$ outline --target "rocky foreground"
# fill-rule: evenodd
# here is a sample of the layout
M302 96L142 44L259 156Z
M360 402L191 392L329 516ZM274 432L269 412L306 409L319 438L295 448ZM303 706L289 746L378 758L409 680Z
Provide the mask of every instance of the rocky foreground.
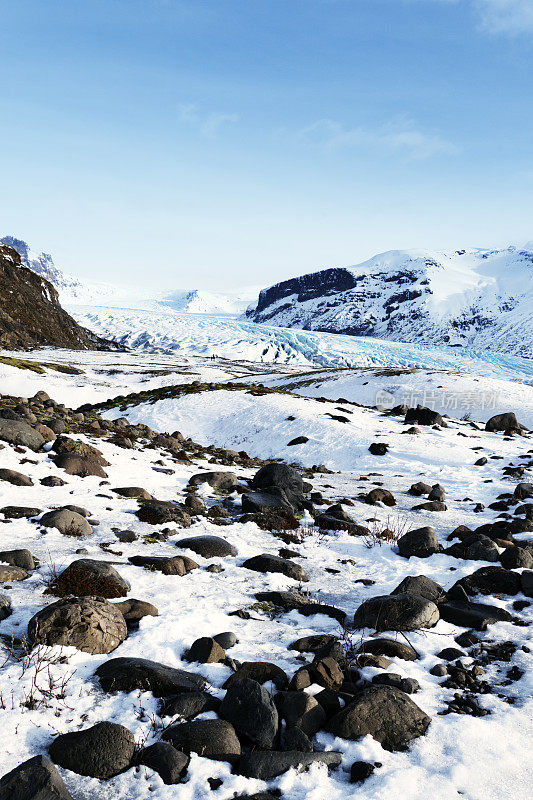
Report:
M458 424L429 409L396 407L386 417L407 440L445 430L450 437L472 438L473 471L486 471L489 499L451 497L446 484L429 482L417 472L384 477L395 448L383 440L371 442L368 449L377 469L355 477L319 465L303 468L194 442L178 432L158 432L123 418L110 420L88 405L77 411L63 407L41 391L31 398L0 396L0 637L4 657L0 672L0 715L4 740L0 800L111 797L303 798L320 786L321 796L349 797L356 787L369 798L381 771L408 769L412 752L424 762L423 739L447 735L442 720L455 719L452 737L461 736L461 720L504 719L526 701L533 576L533 485L528 478L533 462L529 433L510 412L490 419L484 432L474 422ZM459 796L463 778L451 775L442 785L441 798ZM327 404L331 420L342 425L352 403ZM444 521L462 516L469 522L449 529ZM443 577L442 583L428 576L432 563ZM306 446L306 436L287 442L292 447ZM384 562L388 578L380 581L379 563Z

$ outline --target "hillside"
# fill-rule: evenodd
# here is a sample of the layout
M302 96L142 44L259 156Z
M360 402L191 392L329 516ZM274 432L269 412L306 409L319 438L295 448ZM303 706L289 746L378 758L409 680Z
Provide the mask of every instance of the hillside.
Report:
M261 291L256 305L247 311L247 316L255 322L308 330L317 330L424 344L465 345L528 357L533 356L533 250L509 248L502 250L458 250L450 253L423 251L393 251L376 256L358 266L323 270L282 282Z
M78 325L60 305L57 292L48 279L37 274L22 264L20 255L13 248L0 244L0 347L7 349L25 349L47 345L75 349L102 349L115 346Z

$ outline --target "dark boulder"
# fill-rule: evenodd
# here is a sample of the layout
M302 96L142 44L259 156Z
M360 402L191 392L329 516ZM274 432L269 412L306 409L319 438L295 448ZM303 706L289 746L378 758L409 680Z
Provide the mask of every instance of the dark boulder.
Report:
M111 659L105 662L96 670L95 674L99 679L103 690L107 692L121 691L130 692L138 689L151 692L155 697L167 697L184 692L203 690L207 685L206 681L202 676L146 659L129 657Z
M263 573L280 573L299 582L306 582L309 580L303 568L298 564L287 559L266 553L247 559L242 566L248 569Z
M73 800L72 796L68 791L59 773L53 763L43 755L37 755L22 763L14 769L0 778L0 800Z
M233 725L237 733L253 745L268 749L273 747L278 731L279 722L277 710L270 692L256 681L244 677L230 685L221 704L219 712L221 716Z
M97 778L107 780L125 771L131 766L135 750L135 741L132 733L121 725L106 721L97 724L85 730L59 735L53 742L49 749L49 753L52 760L64 768L79 774Z
M241 752L241 746L234 727L227 720L217 719L207 719L177 724L165 729L162 735L162 739L169 742L177 749L188 754L193 752L209 759L227 761L234 763L239 759Z
M89 559L80 559L73 562L51 582L46 592L59 596L74 595L79 597L84 596L94 596L108 598L116 598L126 596L130 588L129 583L122 578L112 565L106 562Z
M426 558L439 551L439 542L435 530L431 527L427 526L410 531L399 538L398 542L399 554L407 558L413 557Z
M423 575L417 576L406 576L400 583L391 593L393 595L403 594L418 595L436 604L445 596L445 591L441 586L431 579Z
M123 616L117 608L103 598L87 597L73 598L67 597L45 607L31 618L28 624L28 637L33 644L74 646L81 651L93 654L104 654L113 651L127 637L127 627Z
M138 763L154 770L160 775L164 783L168 785L173 785L179 783L185 774L189 760L188 756L174 748L171 744L167 742L159 741L148 747L143 748L138 757Z
M322 763L327 765L330 770L339 766L342 759L340 753L330 751L313 753L293 751L253 751L241 757L236 771L240 774L250 778L268 781L282 774L292 768L300 769L308 767L314 763Z
M417 407L408 409L405 416L404 423L411 424L429 426L437 425L444 426L445 424L443 418L439 413L429 408L417 405Z
M354 616L354 628L373 628L377 631L395 630L408 631L432 627L439 621L439 610L434 603L418 595L404 594L378 596L365 601L357 610Z
M237 549L223 538L209 535L200 536L181 539L176 542L176 546L183 549L189 549L206 558L232 556L236 556L238 553Z

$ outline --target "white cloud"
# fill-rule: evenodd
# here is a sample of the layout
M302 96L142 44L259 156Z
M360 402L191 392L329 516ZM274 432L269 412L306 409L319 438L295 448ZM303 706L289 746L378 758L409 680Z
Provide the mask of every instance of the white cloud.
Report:
M365 149L376 149L382 152L399 153L411 160L423 160L439 154L455 154L459 150L454 144L435 134L425 133L417 129L412 120L401 118L372 129L362 126L347 128L337 121L330 119L320 119L300 130L297 137L302 140L322 147L327 150L334 150L342 148Z
M473 0L473 4L480 15L483 27L491 32L498 33L516 34L533 32L533 0Z
M239 115L231 113L221 113L215 112L207 113L203 112L194 104L180 104L178 107L178 116L181 121L196 126L200 134L206 138L215 138L224 125L235 123L239 121Z

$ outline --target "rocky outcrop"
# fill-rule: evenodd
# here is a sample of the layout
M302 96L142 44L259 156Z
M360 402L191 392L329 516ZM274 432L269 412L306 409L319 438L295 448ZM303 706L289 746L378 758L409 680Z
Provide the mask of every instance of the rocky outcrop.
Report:
M0 244L0 347L9 350L28 349L43 346L54 346L72 349L119 349L118 345L100 338L86 329L78 325L60 305L56 289L47 279L37 274L23 265L19 253L11 247Z

